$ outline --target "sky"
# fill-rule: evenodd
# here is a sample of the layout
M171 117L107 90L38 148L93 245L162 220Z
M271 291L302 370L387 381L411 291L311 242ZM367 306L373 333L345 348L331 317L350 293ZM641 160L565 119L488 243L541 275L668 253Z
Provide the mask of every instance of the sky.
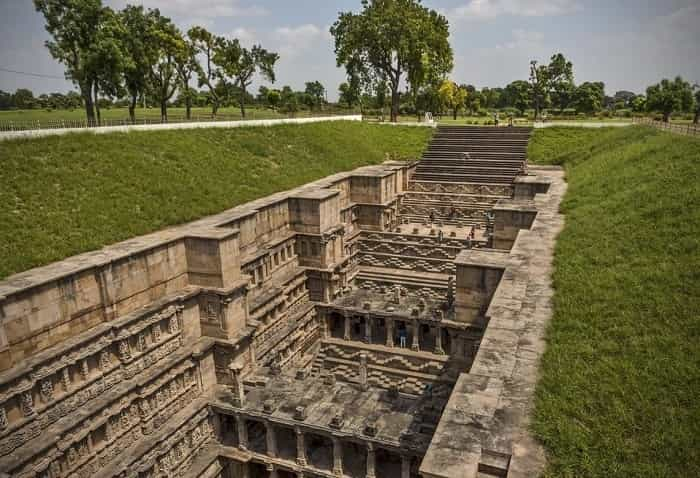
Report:
M546 61L559 51L573 62L575 82L604 81L609 96L620 89L640 93L662 78L680 75L692 83L700 83L700 0L424 0L423 4L444 14L450 22L450 40L454 53L454 69L450 76L457 82L483 87L502 87L514 80L527 79L530 60ZM337 67L329 28L337 18L340 11L360 11L361 0L102 0L107 5L118 9L129 3L158 8L184 30L193 25L200 25L217 34L237 38L245 45L258 44L281 55L276 68L277 87L288 85L302 90L305 82L318 80L327 88L329 100L337 99L337 87L345 78L343 69ZM43 15L34 11L32 0L0 0L0 90L13 91L21 87L29 88L37 94L75 89L71 82L63 79L64 67L50 57L44 45L49 36L45 31ZM1 70L14 70L43 76L18 75ZM259 80L253 86L254 90L266 82Z

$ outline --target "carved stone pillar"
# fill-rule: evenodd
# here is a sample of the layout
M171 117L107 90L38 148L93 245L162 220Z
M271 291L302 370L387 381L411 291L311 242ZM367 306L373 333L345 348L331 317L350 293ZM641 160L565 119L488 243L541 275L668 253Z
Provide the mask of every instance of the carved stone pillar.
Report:
M435 346L434 353L440 355L444 355L444 351L442 345L442 327L438 326L434 328L435 330Z
M277 445L275 432L275 428L272 422L266 420L265 424L266 428L266 441L267 455L272 458L277 458Z
M332 438L333 444L333 474L337 476L342 476L343 472L342 457L342 447L339 439L335 437Z
M63 388L64 392L68 392L70 388L71 384L71 381L70 374L68 366L62 369L62 371L61 381Z
M383 319L385 320L386 328L385 326L386 332L386 346L389 347L393 347L394 345L394 321L390 318L386 317L388 318Z
M242 376L242 366L236 362L230 364L229 368L231 375L232 384L234 396L234 405L238 407L242 407L244 403L245 399L245 394L243 381Z
M271 478L278 478L279 475L278 474L276 467L272 464L271 463L267 465L267 471L269 472L268 477Z
M249 346L249 360L251 368L253 369L257 368L256 353L255 346L255 342L253 338L251 336L251 340Z
M350 340L350 316L346 311L344 314L344 334L343 339L346 340Z
M246 418L240 415L235 416L237 426L239 446L239 449L246 451L248 447L248 436L246 422Z
M420 348L419 345L420 323L419 325L418 321L413 321L413 332L411 348L414 351L419 351Z
M369 314L367 314L365 318L365 331L364 342L368 344L372 344L372 333L371 318Z
M366 469L366 478L376 478L375 469L375 452L373 443L368 443L367 446Z
M297 426L295 429L296 436L297 452L297 463L301 466L306 466L307 462L306 457L304 434L302 430Z
M410 468L411 460L409 456L403 455L401 457L401 478L410 478Z
M359 380L360 386L362 390L368 390L368 382L367 359L367 354L363 352L360 354L359 375Z

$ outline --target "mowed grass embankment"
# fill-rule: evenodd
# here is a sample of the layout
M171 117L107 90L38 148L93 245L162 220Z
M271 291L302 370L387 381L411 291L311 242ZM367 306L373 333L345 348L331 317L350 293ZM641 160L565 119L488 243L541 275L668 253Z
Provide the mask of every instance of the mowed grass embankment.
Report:
M554 282L554 316L547 333L548 343L541 370L542 378L537 389L534 429L549 453L548 477L700 477L700 140L641 127L599 130L556 128L537 131L530 145L530 161L564 165L569 186L562 208L567 221L556 247Z
M228 129L204 129L104 134L83 133L37 139L0 142L0 278L168 226L193 220L275 192L286 190L334 173L381 162L388 158L417 158L432 134L431 128L391 127L351 122L329 122L312 124Z

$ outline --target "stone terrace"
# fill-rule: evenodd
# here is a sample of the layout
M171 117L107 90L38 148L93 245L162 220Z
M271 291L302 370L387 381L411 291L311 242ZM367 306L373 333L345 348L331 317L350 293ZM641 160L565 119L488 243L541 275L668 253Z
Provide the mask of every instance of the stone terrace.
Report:
M53 478L76 477L287 477L472 478L533 476L542 468L543 455L526 431L551 296L550 275L553 242L563 222L557 208L566 187L560 169L526 168L526 147L530 131L524 128L440 127L420 162L391 162L338 174L290 191L273 195L198 221L134 239L16 275L0 283L0 476Z

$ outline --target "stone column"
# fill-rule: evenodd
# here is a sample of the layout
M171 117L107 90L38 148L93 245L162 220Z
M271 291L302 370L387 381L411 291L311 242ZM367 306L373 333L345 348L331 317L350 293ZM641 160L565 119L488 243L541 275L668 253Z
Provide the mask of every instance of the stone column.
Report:
M234 362L229 365L229 369L231 374L232 385L234 397L234 405L238 407L242 407L244 403L245 398L245 394L243 381L242 376L242 366L239 364Z
M375 471L375 452L373 443L368 443L367 446L366 470L366 478L376 478Z
M440 355L444 355L444 351L442 347L442 329L439 325L434 328L435 332L435 346L434 353Z
M257 366L255 344L254 338L251 336L250 342L249 345L249 358L251 369L255 369Z
M350 317L348 313L344 311L343 317L344 315L344 334L343 339L346 340L350 340Z
M371 318L369 314L367 314L365 318L365 335L364 342L368 344L372 344L372 333Z
M413 320L413 332L411 348L414 351L419 351L420 347L419 346L419 341L420 325L417 320Z
M392 319L387 317L385 320L386 328L385 326L386 332L386 346L389 347L394 347L394 331L393 329L394 323Z
M337 476L342 476L343 472L342 459L342 447L339 439L335 437L332 437L333 445L333 474Z
M362 390L368 390L368 385L367 381L368 377L367 364L367 354L363 352L360 355L359 374L359 378L360 386Z
M302 430L298 427L295 428L297 447L297 463L301 466L306 466L307 462L306 458L305 445L304 434Z
M240 415L235 416L237 426L239 446L239 449L246 451L248 447L248 438L246 422L246 418Z
M401 478L410 478L410 468L411 460L410 456L405 455L401 455Z
M276 467L272 464L271 463L267 465L267 471L269 471L268 478L278 478L278 473Z
M272 422L266 420L265 424L266 428L266 436L267 454L269 457L276 458L277 456L277 445L275 432L275 428Z

